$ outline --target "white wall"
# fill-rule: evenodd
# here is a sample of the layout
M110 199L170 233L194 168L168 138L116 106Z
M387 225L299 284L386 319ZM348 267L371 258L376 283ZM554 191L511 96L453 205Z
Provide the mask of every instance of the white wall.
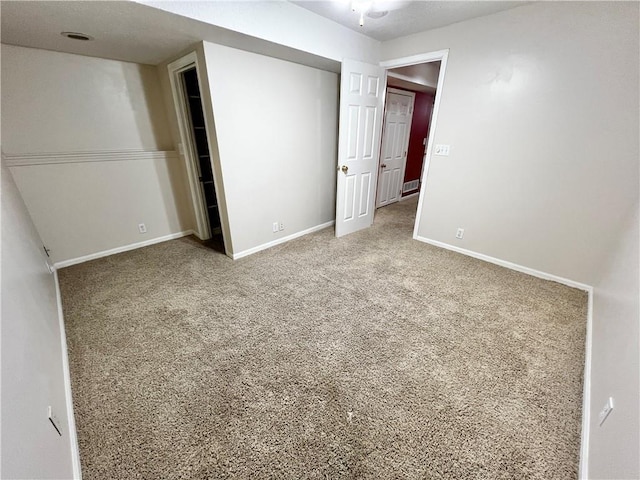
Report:
M623 479L640 478L640 323L640 285L639 252L640 248L638 198L636 193L635 208L629 214L624 227L619 233L619 244L611 253L602 277L594 289L593 310L593 339L592 354L589 453L589 478L598 479L610 478ZM610 396L614 397L614 409L603 425L599 426L598 414Z
M335 215L335 183L337 128L338 78L336 74L268 57L205 42L204 52L222 175L224 180L231 238L235 255L286 236L333 221ZM276 233L271 232L274 221L283 222L286 230Z
M250 1L232 2L163 1L146 0L137 2L153 7L274 43L340 62L345 58L377 63L379 57L379 48L380 42L353 31L345 27L286 1ZM291 51L291 60L295 60L295 54ZM269 50L265 49L262 53L269 54ZM278 51L274 44L274 52Z
M70 439L69 418L63 373L63 357L67 354L62 349L56 290L53 276L48 270L42 244L9 171L2 165L2 275L1 372L1 443L2 447L0 475L4 478L68 479L73 477L72 444ZM62 427L63 435L59 436L48 420L47 406L51 406Z
M2 90L2 109L8 120L2 123L3 150L8 154L23 153L78 152L104 150L169 150L173 149L157 75L154 67L136 64L2 44Z
M172 178L178 162L177 156L166 159L143 159L12 167L12 172L46 246L51 250L51 260L57 263L169 235L191 229L191 224L183 223L177 211L177 196L172 190ZM138 223L146 223L147 234L139 234Z
M175 154L156 67L20 47L2 45L2 145L21 193L43 240L51 250L53 260L59 262L192 229L192 223L184 167ZM138 234L138 223L145 223L148 231L145 235Z
M450 157L435 156L431 159L418 235L593 286L611 247L638 182L638 57L638 3L542 2L383 43L382 58L386 60L443 49L450 49L434 143L451 145ZM457 227L465 228L464 240L454 239Z

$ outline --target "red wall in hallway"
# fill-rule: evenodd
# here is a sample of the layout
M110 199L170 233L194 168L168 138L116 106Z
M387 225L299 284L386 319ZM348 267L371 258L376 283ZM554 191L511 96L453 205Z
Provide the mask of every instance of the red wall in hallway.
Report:
M404 182L415 180L420 178L423 163L425 147L423 140L427 137L432 106L434 99L434 95L429 93L416 92L413 116L407 155L407 161ZM403 193L403 197L419 190L419 188L409 192Z

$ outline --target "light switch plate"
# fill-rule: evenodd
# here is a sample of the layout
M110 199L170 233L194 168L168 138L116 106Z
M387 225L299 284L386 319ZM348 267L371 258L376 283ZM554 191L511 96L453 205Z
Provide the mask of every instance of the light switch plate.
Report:
M450 145L438 144L436 145L435 146L435 153L436 155L445 156L449 156L450 150Z
M609 397L607 401L607 402L602 409L599 414L599 425L601 426L607 418L613 409L614 407L613 402L613 398Z
M57 417L53 414L52 407L48 405L48 418L51 423L55 429L59 436L62 436L62 429L59 421Z

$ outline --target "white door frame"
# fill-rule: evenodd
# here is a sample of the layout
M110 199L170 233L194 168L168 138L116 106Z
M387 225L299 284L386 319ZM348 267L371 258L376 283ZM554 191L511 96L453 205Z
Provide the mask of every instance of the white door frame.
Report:
M191 196L196 222L195 234L202 240L210 239L211 235L207 213L205 209L204 197L198 175L199 167L196 163L197 159L194 143L189 127L190 123L184 88L181 77L182 73L194 67L197 71L199 80L200 76L196 52L192 52L167 65L170 80L172 93L178 124L182 148L179 148L179 153L183 155L186 163Z
M431 121L430 131L422 173L420 181L420 191L415 223L414 225L413 238L417 240L418 228L421 216L426 187L426 181L428 177L429 167L432 155L432 150L437 124L440 103L444 86L444 80L446 69L449 49L394 59L381 62L379 65L387 70L395 68L418 64L440 61L440 66L435 98Z
M413 115L415 106L415 92L387 86L385 97L385 102L383 124L381 136L380 152L378 166L378 180L376 192L376 209L379 208L378 201L378 196L380 185L380 180L382 177L380 170L383 161L382 152L385 130L386 126L387 104L389 98L388 94L393 93L400 95L408 96L412 98L411 111L410 113L411 117L408 126L404 143L407 154L405 154L401 171L401 191L399 195L398 201L401 201L408 156L408 147L413 119Z

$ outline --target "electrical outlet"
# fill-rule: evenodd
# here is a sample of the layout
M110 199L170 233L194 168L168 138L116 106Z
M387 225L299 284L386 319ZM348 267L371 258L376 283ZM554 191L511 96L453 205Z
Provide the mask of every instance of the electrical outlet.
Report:
M456 236L457 239L462 239L464 235L464 229L462 228L458 228L455 236Z
M279 223L277 222L273 222L273 224L272 229L274 233L278 232L279 230Z
M62 431L60 423L57 417L53 414L52 407L48 405L48 418L51 423L59 435L60 436L62 436Z
M599 414L599 425L602 426L602 425L609 415L613 409L614 407L613 403L613 399L614 398L610 397L609 398Z
M147 229L145 224L144 223L140 223L138 226L139 232L141 234L143 234L147 232Z
M282 231L286 228L285 227L283 223L280 223L279 226L279 230Z

